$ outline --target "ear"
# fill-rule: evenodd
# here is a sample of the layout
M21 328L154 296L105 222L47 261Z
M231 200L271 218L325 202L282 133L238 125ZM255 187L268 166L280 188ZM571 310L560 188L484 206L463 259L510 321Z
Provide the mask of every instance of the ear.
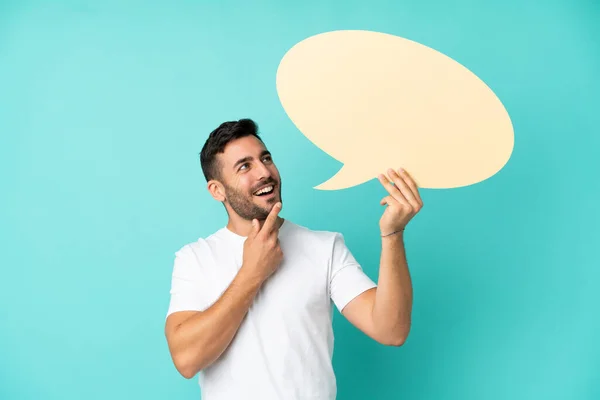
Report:
M211 195L214 199L220 202L224 202L226 198L225 195L225 191L223 185L219 182L215 180L210 180L207 184L207 188Z

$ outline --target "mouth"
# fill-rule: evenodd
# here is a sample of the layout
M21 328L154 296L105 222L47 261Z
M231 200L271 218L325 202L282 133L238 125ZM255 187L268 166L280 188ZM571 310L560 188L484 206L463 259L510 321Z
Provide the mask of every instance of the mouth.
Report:
M260 189L254 192L253 195L258 197L265 198L269 198L274 196L275 195L275 191L276 185L274 184L270 184L260 188Z

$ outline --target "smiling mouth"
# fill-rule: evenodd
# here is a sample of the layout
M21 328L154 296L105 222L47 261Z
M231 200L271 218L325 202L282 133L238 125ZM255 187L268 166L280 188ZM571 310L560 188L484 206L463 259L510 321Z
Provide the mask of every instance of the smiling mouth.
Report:
M262 197L268 197L274 194L276 185L275 184L271 184L271 185L264 187L254 193L255 196Z

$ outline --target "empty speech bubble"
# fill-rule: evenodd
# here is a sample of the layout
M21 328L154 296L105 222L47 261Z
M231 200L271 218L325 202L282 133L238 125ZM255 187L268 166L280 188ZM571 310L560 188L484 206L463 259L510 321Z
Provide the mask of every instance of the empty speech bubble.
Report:
M296 44L284 55L277 70L276 85L279 98L285 111L297 128L314 144L344 165L333 177L314 188L324 190L337 190L355 186L375 178L390 167L406 169L421 188L455 188L480 182L494 175L508 162L514 146L514 134L509 115L495 93L477 76L455 60L429 47L404 38L379 32L348 30L323 33L308 38Z

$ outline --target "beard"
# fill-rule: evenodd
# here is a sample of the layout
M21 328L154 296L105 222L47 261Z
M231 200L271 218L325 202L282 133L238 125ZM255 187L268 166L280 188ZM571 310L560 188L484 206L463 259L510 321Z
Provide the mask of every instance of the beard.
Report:
M275 203L279 201L282 202L281 195L281 182L270 181L263 183L257 186L262 186L266 184L271 184L276 185L274 189L275 195L267 200L267 206L260 205L255 202L255 198L259 199L253 194L255 190L248 194L242 192L230 186L224 185L225 189L226 200L229 204L235 213L245 220L250 221L254 219L262 220L266 219Z

